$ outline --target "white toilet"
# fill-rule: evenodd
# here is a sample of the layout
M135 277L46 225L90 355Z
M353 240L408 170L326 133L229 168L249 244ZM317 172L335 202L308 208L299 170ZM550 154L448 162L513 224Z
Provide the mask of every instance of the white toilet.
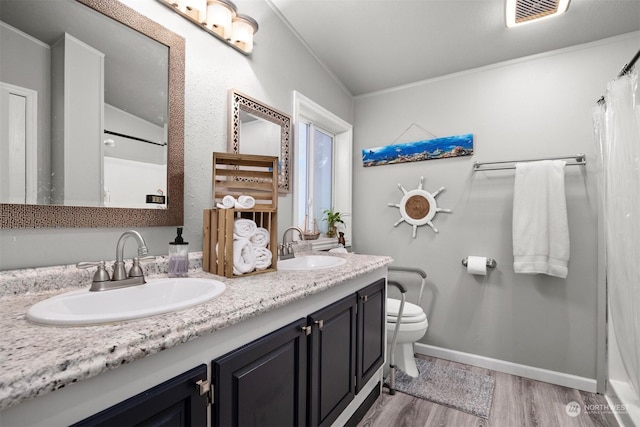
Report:
M426 334L428 326L428 322L426 314L420 306L427 275L423 269L402 267L389 266L389 273L418 275L420 279L420 286L417 301L417 305L409 302L405 301L397 335L394 357L394 362L395 366L407 374L412 377L419 377L419 372L415 363L414 352L414 342L418 341ZM396 326L398 323L398 315L401 303L399 299L391 298L387 298L387 360L391 364L391 350L393 338ZM402 292L406 292L405 286L393 280L389 280L387 285L399 286Z
M395 354L395 365L400 369L412 377L417 377L419 374L414 357L414 343L423 337L426 333L428 326L428 321L426 315L421 307L405 301L401 322L398 331ZM387 341L388 351L391 352L391 344L398 318L398 311L400 307L400 301L392 298L387 298Z

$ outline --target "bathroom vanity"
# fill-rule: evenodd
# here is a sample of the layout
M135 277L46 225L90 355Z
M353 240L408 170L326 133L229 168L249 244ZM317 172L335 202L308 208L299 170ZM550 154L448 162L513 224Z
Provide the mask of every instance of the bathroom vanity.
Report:
M0 321L4 331L0 339L0 425L68 425L85 421L89 425L100 420L130 419L128 414L169 419L174 424L214 426L256 422L261 419L277 420L288 425L344 425L365 402L378 394L381 386L385 341L385 280L390 257L347 254L345 264L335 268L312 271L283 271L238 278L222 278L197 270L190 273L192 277L213 278L224 282L227 288L224 294L204 304L177 312L126 322L84 327L56 327L35 325L25 320L24 314L32 304L56 294L90 284L90 274L80 274L71 267L0 272L3 295L0 299ZM147 278L161 277L167 260L158 258ZM62 289L57 289L62 277L75 277ZM45 270L49 270L49 280L42 279Z

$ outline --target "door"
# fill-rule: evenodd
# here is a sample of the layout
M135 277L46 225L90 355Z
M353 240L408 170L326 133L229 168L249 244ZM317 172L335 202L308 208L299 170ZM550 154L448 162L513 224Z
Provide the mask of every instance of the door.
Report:
M357 361L356 368L357 372L356 387L357 394L367 382L384 363L386 341L385 334L386 330L385 279L380 279L358 292L357 343Z
M307 337L304 331L306 319L299 320L213 361L214 401L212 419L212 426L304 426L306 418Z
M356 328L356 316L357 302L356 295L353 294L309 316L307 321L313 328L309 347L310 359L309 402L310 426L319 426L330 425L348 405L353 399L355 394Z
M37 92L28 89L0 82L0 203L36 204L37 198L37 179L36 120Z

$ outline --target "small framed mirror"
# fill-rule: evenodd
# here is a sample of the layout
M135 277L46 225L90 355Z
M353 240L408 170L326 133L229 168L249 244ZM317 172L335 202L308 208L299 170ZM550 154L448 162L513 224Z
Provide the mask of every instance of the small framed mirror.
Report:
M278 170L278 181L279 193L291 193L291 117L234 89L229 89L229 116L228 139L228 152L240 154L252 154L276 156L279 158Z

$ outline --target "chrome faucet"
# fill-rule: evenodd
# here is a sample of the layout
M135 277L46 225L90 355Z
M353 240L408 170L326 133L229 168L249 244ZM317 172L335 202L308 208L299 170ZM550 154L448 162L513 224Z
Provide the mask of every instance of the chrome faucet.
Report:
M117 243L116 254L116 259L111 281L118 281L127 279L127 277L131 277L131 271L128 276L125 269L123 258L124 258L124 245L128 237L133 237L136 239L138 246L138 257L143 257L149 254L146 243L140 234L134 230L130 230L123 233L120 237ZM136 263L134 258L134 265L131 270L135 268L133 277L138 277L142 276L141 268L138 273L139 263Z
M117 243L116 254L116 260L113 266L113 272L111 278L105 267L105 261L93 262L81 262L77 264L77 268L88 268L92 266L97 266L98 268L93 278L92 285L89 291L102 291L138 285L146 283L142 269L140 265L140 260L148 257L148 250L145 242L141 235L135 230L130 230L123 233L120 237ZM124 245L128 237L134 237L138 244L138 256L133 259L133 264L127 275L124 260Z
M292 227L287 228L283 234L282 242L279 246L278 250L278 254L280 259L286 259L294 257L295 255L293 251L293 237L291 242L287 243L286 240L287 233L292 230L298 231L301 240L305 239L304 238L302 229L293 225Z
M294 230L298 231L301 241L304 237L303 236L303 232L301 228L296 226L292 226L288 228L287 228L283 234L283 245L286 241L286 236L289 231Z

